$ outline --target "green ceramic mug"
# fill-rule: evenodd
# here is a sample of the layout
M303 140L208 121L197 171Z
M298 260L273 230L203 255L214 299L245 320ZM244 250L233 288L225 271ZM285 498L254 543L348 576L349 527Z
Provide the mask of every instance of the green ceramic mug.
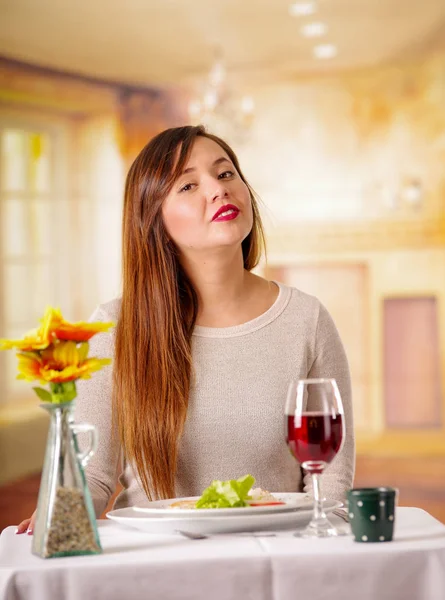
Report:
M347 492L348 502L348 510L351 528L356 542L385 542L393 539L397 490L389 487L377 487L375 488L356 488L352 489Z

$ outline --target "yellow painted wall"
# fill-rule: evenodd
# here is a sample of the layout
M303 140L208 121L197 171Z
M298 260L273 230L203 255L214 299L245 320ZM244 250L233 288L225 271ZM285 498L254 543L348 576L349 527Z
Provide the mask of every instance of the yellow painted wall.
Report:
M256 115L248 143L238 149L244 171L270 211L271 225L289 222L330 223L432 219L444 215L445 180L444 175L445 153L445 52L410 63L353 73L301 79L268 86L266 82L255 90ZM405 201L393 208L394 196L406 190L406 186L414 180L420 180L426 201L420 207Z
M241 164L264 203L268 237L268 264L270 268L286 266L291 271L305 265L320 265L321 272L329 265L363 265L368 272L367 318L369 360L362 370L366 375L366 395L356 398L358 450L373 454L416 454L445 453L445 426L426 431L391 431L385 427L383 381L383 301L387 297L436 296L438 309L443 416L445 412L445 193L445 53L439 52L413 61L357 72L288 81L273 87L263 86L255 90L256 118L251 134L251 142L240 149ZM422 196L419 202L410 202L408 185L420 181ZM347 337L348 322L338 324ZM323 294L323 283L317 282L316 288ZM329 308L335 317L335 302ZM352 356L357 349L352 347L347 350Z

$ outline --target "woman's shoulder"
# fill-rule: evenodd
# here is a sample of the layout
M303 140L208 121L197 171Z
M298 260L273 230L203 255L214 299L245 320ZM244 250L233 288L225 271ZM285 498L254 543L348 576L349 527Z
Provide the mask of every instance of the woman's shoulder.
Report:
M92 321L100 321L104 322L109 321L117 322L119 318L122 300L120 296L105 303L99 304L92 315L90 319Z
M317 345L323 346L326 342L330 345L339 343L341 344L337 328L333 317L320 299L313 295L303 291L298 288L285 285L284 288L289 295L289 299L284 316L284 321L287 330L292 331L296 326L299 332L305 332L309 340L316 340Z
M306 313L314 315L318 315L321 308L323 306L321 302L317 297L302 290L296 287L285 284L280 282L276 282L279 286L282 293L286 295L288 299L287 308L291 311L298 311L299 314Z
M333 332L337 333L337 328L334 320L330 312L319 298L311 294L305 292L295 287L285 286L289 293L290 297L288 305L288 311L290 318L296 317L300 323L304 321L316 331L320 339L329 338Z

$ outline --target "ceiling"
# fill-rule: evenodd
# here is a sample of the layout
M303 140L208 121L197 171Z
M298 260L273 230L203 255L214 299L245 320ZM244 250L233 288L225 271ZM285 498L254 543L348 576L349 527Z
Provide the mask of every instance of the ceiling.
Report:
M0 0L0 55L46 67L104 79L144 85L171 85L189 82L208 71L218 46L224 54L228 70L246 81L250 78L268 81L286 78L300 74L374 65L420 51L445 32L445 0L319 0L317 14L310 17L291 17L288 12L289 0L62 0ZM300 35L301 24L322 19L328 26L328 33L316 42ZM339 55L329 60L316 60L312 53L313 45L323 42L336 43Z

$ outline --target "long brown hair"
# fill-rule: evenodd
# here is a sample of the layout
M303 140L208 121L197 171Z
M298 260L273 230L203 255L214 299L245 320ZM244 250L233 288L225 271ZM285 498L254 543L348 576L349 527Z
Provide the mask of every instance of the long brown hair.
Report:
M192 371L191 338L198 312L198 300L196 291L180 264L177 248L166 232L161 213L162 204L187 162L194 142L198 136L206 137L216 142L228 155L250 192L253 210L253 228L242 243L245 270L250 270L258 264L264 246L264 234L257 204L252 190L243 176L235 153L223 140L206 132L203 127L183 126L166 130L154 137L142 150L130 168L126 181L123 214L123 291L120 315L116 330L114 369L113 414L126 460L136 469L142 485L149 499L173 497L179 438L186 418Z

